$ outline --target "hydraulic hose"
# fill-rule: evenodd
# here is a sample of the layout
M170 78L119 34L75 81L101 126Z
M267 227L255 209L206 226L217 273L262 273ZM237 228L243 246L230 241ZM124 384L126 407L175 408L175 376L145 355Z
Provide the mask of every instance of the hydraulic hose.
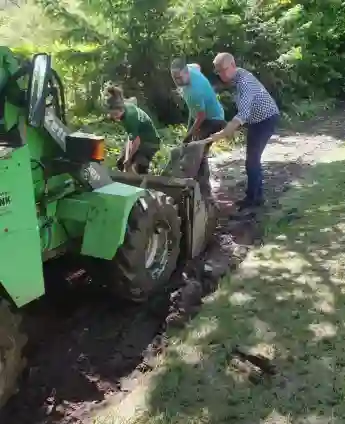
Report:
M66 102L63 84L61 79L57 72L53 69L52 70L52 75L57 84L59 93L60 102L58 102L59 116L60 114L59 119L66 125L67 125L66 114Z

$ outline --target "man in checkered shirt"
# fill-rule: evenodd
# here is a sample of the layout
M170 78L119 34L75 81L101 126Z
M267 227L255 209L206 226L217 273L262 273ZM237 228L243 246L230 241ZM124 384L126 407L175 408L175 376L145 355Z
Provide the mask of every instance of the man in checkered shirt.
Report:
M246 151L246 160L245 164L248 181L246 195L244 199L237 202L240 210L252 207L263 205L263 181L261 163L261 158L263 151L274 132L280 114L276 103L263 85L257 80L255 76L246 70L241 68L237 68L234 58L230 53L220 53L215 58L213 62L215 70L224 84L234 85L236 91L235 100L238 112L222 131L216 133L209 137L208 140L215 141L226 138L231 138L239 127L245 125L247 128Z

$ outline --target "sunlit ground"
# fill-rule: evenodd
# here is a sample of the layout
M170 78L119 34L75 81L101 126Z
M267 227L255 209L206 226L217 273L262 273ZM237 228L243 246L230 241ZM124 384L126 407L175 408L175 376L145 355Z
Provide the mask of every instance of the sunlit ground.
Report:
M311 167L305 181L287 192L281 202L282 208L267 218L265 245L250 252L236 274L223 279L218 292L207 298L201 312L182 333L172 337L170 347L160 367L153 376L137 404L135 394L131 401L132 414L127 414L128 422L116 414L100 419L99 423L110 424L121 422L141 424L231 423L246 424L336 424L345 423L345 198L345 149L339 149L330 159ZM234 361L231 351L236 344L272 358L278 369L277 377L253 379L253 370L247 367L242 368Z

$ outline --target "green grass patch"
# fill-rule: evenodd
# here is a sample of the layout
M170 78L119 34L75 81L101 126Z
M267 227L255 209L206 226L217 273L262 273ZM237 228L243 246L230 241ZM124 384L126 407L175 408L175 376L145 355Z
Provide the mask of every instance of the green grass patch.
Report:
M94 422L101 424L114 424L120 422L140 424L186 424L201 423L224 424L287 424L328 423L339 424L345 422L345 219L345 149L339 149L329 158L311 168L304 180L287 192L281 203L281 209L269 216L266 228L265 246L251 251L236 273L223 279L218 291L207 298L200 314L180 333L172 334L167 354L146 387L145 403L141 400L135 409L135 397L131 400L134 413L127 421L119 421L117 413ZM231 349L237 344L274 359L279 371L278 376L253 384L249 373L239 370L232 360Z

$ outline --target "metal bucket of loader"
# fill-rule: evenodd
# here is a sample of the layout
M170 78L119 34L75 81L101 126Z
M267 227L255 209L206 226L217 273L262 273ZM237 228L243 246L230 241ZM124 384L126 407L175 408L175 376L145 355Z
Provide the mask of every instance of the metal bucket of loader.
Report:
M190 259L194 258L203 252L215 230L216 224L216 210L214 204L201 192L199 183L197 179L199 168L204 155L205 146L194 145L188 146L178 147L172 150L170 160L161 176L149 175L140 175L132 173L126 173L119 171L112 171L111 176L114 181L146 188L163 192L172 197L179 208L182 224L182 242L181 251L184 257Z

